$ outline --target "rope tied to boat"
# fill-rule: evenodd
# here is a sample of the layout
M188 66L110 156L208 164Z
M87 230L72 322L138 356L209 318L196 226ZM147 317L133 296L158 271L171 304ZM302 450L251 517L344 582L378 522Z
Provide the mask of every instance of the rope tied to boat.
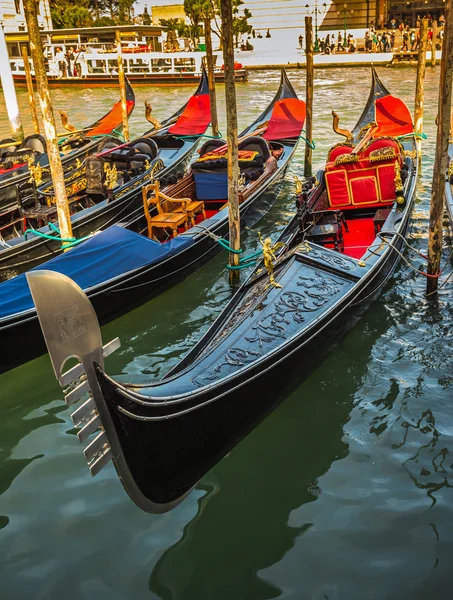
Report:
M411 132L413 133L403 134L405 135L396 136L396 139L400 141L403 140L414 137L417 137L424 140L428 139L428 135L422 132Z
M64 250L72 247L86 240L92 236L86 236L78 239L76 238L63 238L60 236L60 232L57 226L53 223L49 222L48 224L49 228L57 235L47 234L33 228L28 228L24 233L24 238L26 242L28 238L28 235L32 233L38 237L49 240L62 242L61 248Z

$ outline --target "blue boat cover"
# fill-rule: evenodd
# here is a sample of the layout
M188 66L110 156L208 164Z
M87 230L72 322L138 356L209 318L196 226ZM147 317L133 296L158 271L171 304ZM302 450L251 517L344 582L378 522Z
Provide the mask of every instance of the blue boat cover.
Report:
M193 236L179 236L163 244L147 238L118 226L112 226L69 251L31 270L46 269L62 273L70 277L84 290L118 276L142 267L150 266L178 253L185 248L193 244ZM25 274L23 274L0 284L0 318L7 317L34 307Z
M226 169L224 172L202 171L197 170L193 172L196 189L196 196L198 200L226 200L228 197L228 182Z

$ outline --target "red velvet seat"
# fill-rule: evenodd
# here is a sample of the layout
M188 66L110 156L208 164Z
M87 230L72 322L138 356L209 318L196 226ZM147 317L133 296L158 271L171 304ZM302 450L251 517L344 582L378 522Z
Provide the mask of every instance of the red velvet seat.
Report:
M352 148L348 146L336 146L330 151L325 173L329 204L332 208L339 209L374 205L379 206L383 203L389 203L395 201L395 163L400 167L402 163L401 148L396 140L383 138L379 138L372 141L363 152L358 154L356 160L348 156L352 152Z

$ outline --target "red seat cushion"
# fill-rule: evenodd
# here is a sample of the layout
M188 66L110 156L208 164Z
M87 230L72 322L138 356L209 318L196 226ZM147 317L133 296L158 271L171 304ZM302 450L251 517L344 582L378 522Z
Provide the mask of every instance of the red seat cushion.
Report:
M350 146L344 145L339 145L332 148L329 153L327 162L334 162L337 157L343 154L350 154L353 150L354 149Z
M377 182L375 171L374 169L369 169L364 172L358 173L350 177L349 181L352 199L352 203L355 205L363 205L374 204L378 202L379 198Z
M347 178L347 171L343 168L336 168L338 169L326 172L326 183L330 206L335 207L350 205L351 203Z

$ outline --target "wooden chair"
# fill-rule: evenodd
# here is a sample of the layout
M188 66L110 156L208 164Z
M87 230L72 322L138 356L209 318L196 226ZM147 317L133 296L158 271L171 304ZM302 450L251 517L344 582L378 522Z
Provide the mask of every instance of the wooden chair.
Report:
M156 182L143 187L142 192L144 211L148 226L148 238L154 239L154 228L166 230L171 229L173 237L176 237L179 227L183 226L187 231L189 215L186 211L186 207L190 204L191 199L187 198L179 199L171 198L162 193L159 188L159 183ZM152 217L150 213L150 205L156 206L158 214ZM174 209L183 209L178 212ZM148 197L150 191L152 195Z

